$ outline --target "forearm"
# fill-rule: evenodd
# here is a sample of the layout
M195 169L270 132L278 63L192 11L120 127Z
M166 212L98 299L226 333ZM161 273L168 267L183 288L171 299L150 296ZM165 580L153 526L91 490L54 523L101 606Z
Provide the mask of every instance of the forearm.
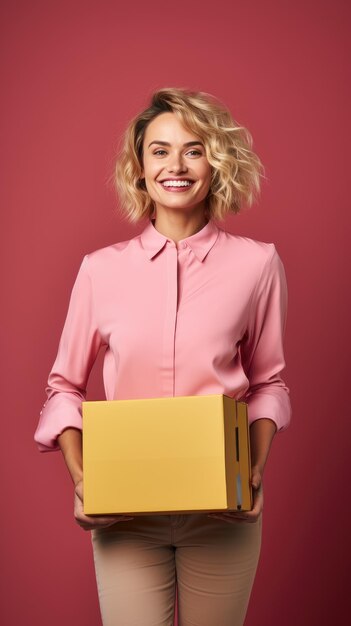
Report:
M262 475L266 463L273 438L277 430L275 422L268 418L260 418L251 423L250 429L251 466L259 468Z
M57 439L64 457L64 459L74 484L76 485L83 477L82 448L82 433L79 429L73 428L67 428L59 435Z

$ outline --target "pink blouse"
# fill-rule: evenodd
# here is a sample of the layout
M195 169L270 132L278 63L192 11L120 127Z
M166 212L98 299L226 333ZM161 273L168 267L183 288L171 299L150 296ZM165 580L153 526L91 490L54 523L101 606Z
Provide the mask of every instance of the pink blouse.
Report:
M221 228L211 219L200 231L176 243L159 232L151 219L139 235L94 251L84 256L74 284L56 358L48 378L45 401L34 437L40 452L59 450L57 437L67 426L82 429L81 401L85 399L89 374L100 349L105 348L103 376L106 399L128 399L211 394L223 394L248 403L249 423L261 418L269 418L275 422L278 432L286 430L291 418L290 392L280 375L284 367L283 339L286 319L287 289L284 267L274 245L232 234Z

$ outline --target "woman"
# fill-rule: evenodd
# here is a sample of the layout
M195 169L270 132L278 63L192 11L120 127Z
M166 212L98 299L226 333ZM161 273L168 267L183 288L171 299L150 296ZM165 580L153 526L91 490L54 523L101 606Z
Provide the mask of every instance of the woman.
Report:
M179 626L243 626L259 557L261 541L263 498L262 478L273 436L287 428L291 417L289 391L280 375L284 367L283 338L286 316L287 290L284 269L274 245L229 233L215 224L230 212L237 213L245 202L250 205L259 189L263 166L252 148L251 133L236 123L227 109L210 94L166 87L154 93L149 107L129 123L116 167L116 183L125 216L133 223L147 217L147 223L140 235L86 254L82 262L73 289L56 359L49 376L46 399L35 435L40 452L61 449L75 487L75 520L91 535L100 606L104 626L173 626L176 579L178 591ZM81 415L81 402L85 399L88 376L100 348L106 347L104 362L106 399L128 399L222 393L248 403L252 463L253 509L247 512L220 512L208 514L131 516L123 515L91 517L83 514Z

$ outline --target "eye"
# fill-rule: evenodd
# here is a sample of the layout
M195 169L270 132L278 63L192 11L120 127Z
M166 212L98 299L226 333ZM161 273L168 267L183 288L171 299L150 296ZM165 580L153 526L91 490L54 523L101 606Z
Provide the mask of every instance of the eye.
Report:
M187 152L187 154L191 156L202 156L202 152L194 149ZM160 156L162 156L167 153L166 150L160 149L158 149L153 152L153 155Z

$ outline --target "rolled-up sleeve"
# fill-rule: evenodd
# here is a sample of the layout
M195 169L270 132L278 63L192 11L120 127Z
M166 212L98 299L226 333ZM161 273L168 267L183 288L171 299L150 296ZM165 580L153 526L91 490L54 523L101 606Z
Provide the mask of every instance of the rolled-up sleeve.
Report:
M286 277L284 267L274 245L270 244L272 251L264 266L252 298L247 334L241 346L242 363L249 382L249 388L245 400L248 405L248 415L249 423L261 418L268 418L274 421L278 432L285 430L290 423L292 410L290 401L289 390L281 376L281 372L285 366L283 343L286 323L288 295Z
M40 452L46 452L60 450L56 437L67 428L72 427L82 430L82 401L86 399L86 388L89 375L102 343L102 339L95 322L91 278L88 271L88 254L81 263L71 294L67 314L59 344L57 356L49 375L46 390L47 398L42 408L34 438Z

